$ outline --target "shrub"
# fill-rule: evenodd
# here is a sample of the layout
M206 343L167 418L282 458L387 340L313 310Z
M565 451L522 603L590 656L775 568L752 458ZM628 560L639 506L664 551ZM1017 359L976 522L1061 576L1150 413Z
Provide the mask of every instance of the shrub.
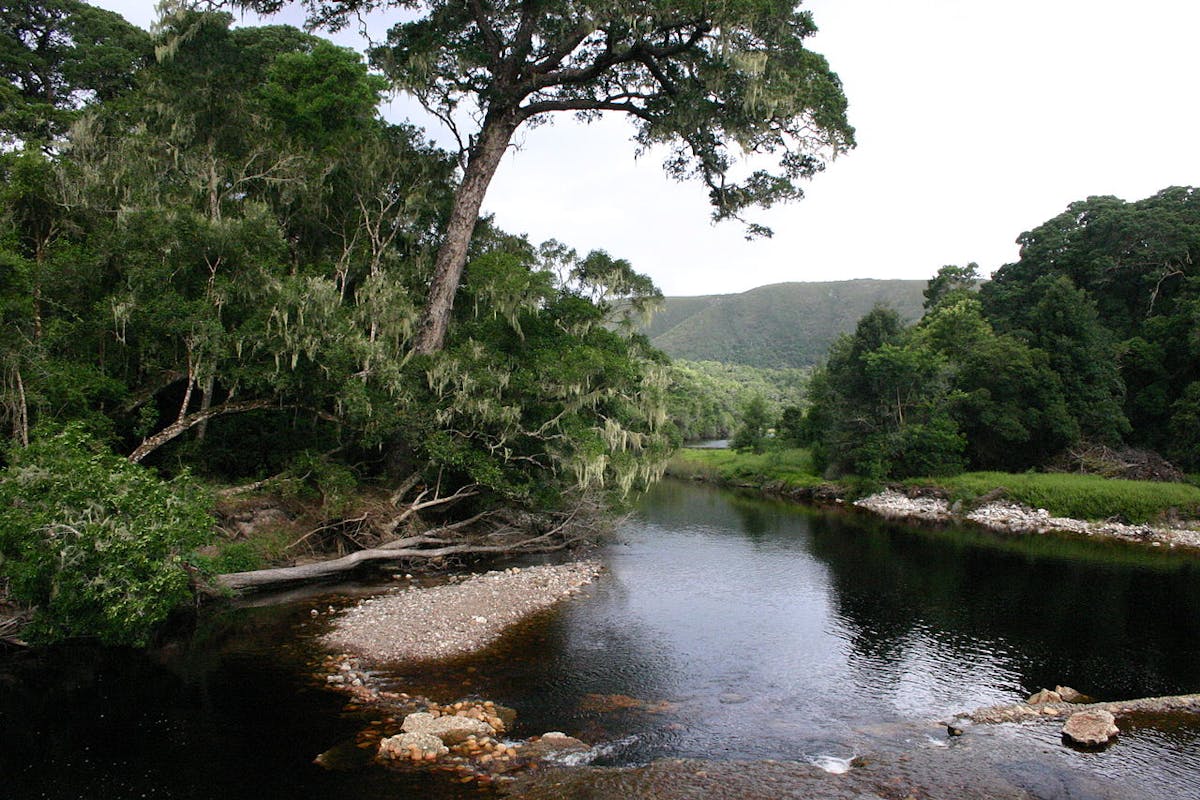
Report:
M171 612L190 598L190 582L184 555L207 540L212 530L209 499L183 475L167 483L148 470L111 453L76 423L55 432L41 432L27 448L11 451L8 468L0 476L0 575L9 580L14 599L36 609L30 637L42 642L77 636L95 636L107 643L141 645Z

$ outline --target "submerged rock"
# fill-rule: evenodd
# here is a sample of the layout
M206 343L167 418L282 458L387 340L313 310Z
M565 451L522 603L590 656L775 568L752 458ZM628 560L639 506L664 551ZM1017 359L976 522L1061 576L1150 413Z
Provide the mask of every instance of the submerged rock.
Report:
M1102 747L1111 742L1119 733L1113 714L1106 710L1092 710L1076 712L1069 717L1062 730L1063 737L1070 743L1085 747Z
M590 750L590 746L583 741L560 732L546 732L539 738L530 741L523 747L522 754L529 758L536 759L541 759L570 752L579 752Z

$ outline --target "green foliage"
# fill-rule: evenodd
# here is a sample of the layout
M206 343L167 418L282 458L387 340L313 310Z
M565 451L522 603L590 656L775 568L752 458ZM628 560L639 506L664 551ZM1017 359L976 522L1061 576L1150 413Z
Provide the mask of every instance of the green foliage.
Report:
M1135 523L1150 522L1175 513L1189 517L1200 515L1200 487L1186 484L1111 479L1088 475L1052 473L1022 473L971 472L932 481L917 480L914 484L934 483L947 489L957 498L969 500L1002 488L1007 499L1035 508L1044 508L1053 515L1088 520L1120 519Z
M822 484L822 479L815 468L811 454L806 448L772 448L759 453L712 449L682 449L676 452L668 466L668 474L689 478L699 477L710 481L722 483L753 483L761 485L772 483L787 487L808 487Z
M769 431L770 421L766 401L761 395L754 395L743 407L738 427L730 443L730 447L736 451L749 451L760 454L764 449Z
M192 549L207 542L212 530L209 499L183 476L166 483L149 471L111 454L76 423L56 432L42 431L29 445L10 454L11 461L0 480L0 573L8 580L14 598L36 608L34 636L45 641L92 634L109 643L145 644L155 627L190 597L190 581L185 558Z
M930 340L904 328L897 312L879 306L861 319L853 335L843 337L831 348L828 365L814 377L810 394L812 403L803 426L806 440L811 441L818 466L832 475L855 474L872 479L918 474L927 470L945 474L961 468L965 442L952 415L949 362Z
M942 267L933 278L929 280L923 293L925 310L929 311L939 306L967 296L978 287L980 280L978 263L972 262L965 266L947 265Z
M76 0L11 0L0 7L0 143L46 146L62 135L87 104L112 100L131 89L136 68L151 57L150 36L113 13Z
M668 368L669 383L667 399L669 417L676 427L681 441L728 438L737 427L739 418L746 404L754 397L764 398L769 418L777 417L783 405L800 403L809 374L804 370L778 370L714 362L692 362L676 360Z
M1175 435L1184 423L1172 426L1172 418L1187 387L1200 378L1200 339L1195 335L1200 296L1200 194L1193 188L1172 187L1137 202L1126 202L1114 197L1093 197L1072 204L1062 214L1021 235L1021 260L1002 267L980 291L986 313L999 331L1014 335L1048 352L1068 391L1073 412L1085 436L1112 441L1123 438L1127 443L1172 454L1186 468L1196 468L1194 450L1173 451Z
M676 360L711 361L775 369L786 368L809 368L820 361L838 335L851 332L859 319L877 305L884 304L896 309L904 321L914 321L921 316L923 282L898 280L853 280L836 282L788 283L759 287L738 295L666 298L663 307L643 329L654 345Z

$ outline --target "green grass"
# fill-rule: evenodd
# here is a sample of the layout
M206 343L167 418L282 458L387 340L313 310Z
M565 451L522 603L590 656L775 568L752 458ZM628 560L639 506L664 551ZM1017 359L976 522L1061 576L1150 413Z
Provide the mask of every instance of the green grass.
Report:
M1005 499L1035 508L1043 508L1055 516L1089 520L1119 519L1133 523L1150 522L1174 515L1190 519L1200 518L1200 486L1193 483L1168 483L1111 479L1079 474L972 472L949 477L915 479L905 482L909 485L941 487L953 498L968 502L999 489ZM730 450L683 449L677 453L668 467L668 474L678 477L697 478L719 483L755 485L782 484L786 487L811 487L825 483L813 468L811 454L805 449L770 450L762 454L740 453ZM851 478L839 481L852 497L875 489Z
M931 485L943 487L955 498L968 501L997 489L1003 489L1005 498L1035 508L1044 508L1055 516L1092 520L1117 518L1132 522L1149 522L1170 514L1191 518L1200 517L1200 487L1189 484L1123 480L1076 474L973 472L945 478L916 479L907 483L918 485Z
M811 455L807 449L792 448L790 449L770 450L761 454L741 453L730 450L700 449L683 449L677 452L668 467L668 474L680 477L698 477L719 482L764 484L778 481L788 486L801 487L820 485L824 480L814 471Z

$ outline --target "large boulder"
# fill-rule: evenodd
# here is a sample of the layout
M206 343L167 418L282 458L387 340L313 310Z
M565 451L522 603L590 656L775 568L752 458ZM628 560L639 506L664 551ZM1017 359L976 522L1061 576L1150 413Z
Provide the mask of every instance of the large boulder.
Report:
M452 746L467 740L470 736L483 737L495 735L497 731L485 721L470 717L457 715L434 716L424 711L407 715L402 725L402 730L411 733L423 733L435 736L444 744Z
M1063 738L1069 743L1084 747L1101 747L1110 743L1119 733L1113 714L1104 710L1088 710L1074 713L1067 720L1062 731Z

